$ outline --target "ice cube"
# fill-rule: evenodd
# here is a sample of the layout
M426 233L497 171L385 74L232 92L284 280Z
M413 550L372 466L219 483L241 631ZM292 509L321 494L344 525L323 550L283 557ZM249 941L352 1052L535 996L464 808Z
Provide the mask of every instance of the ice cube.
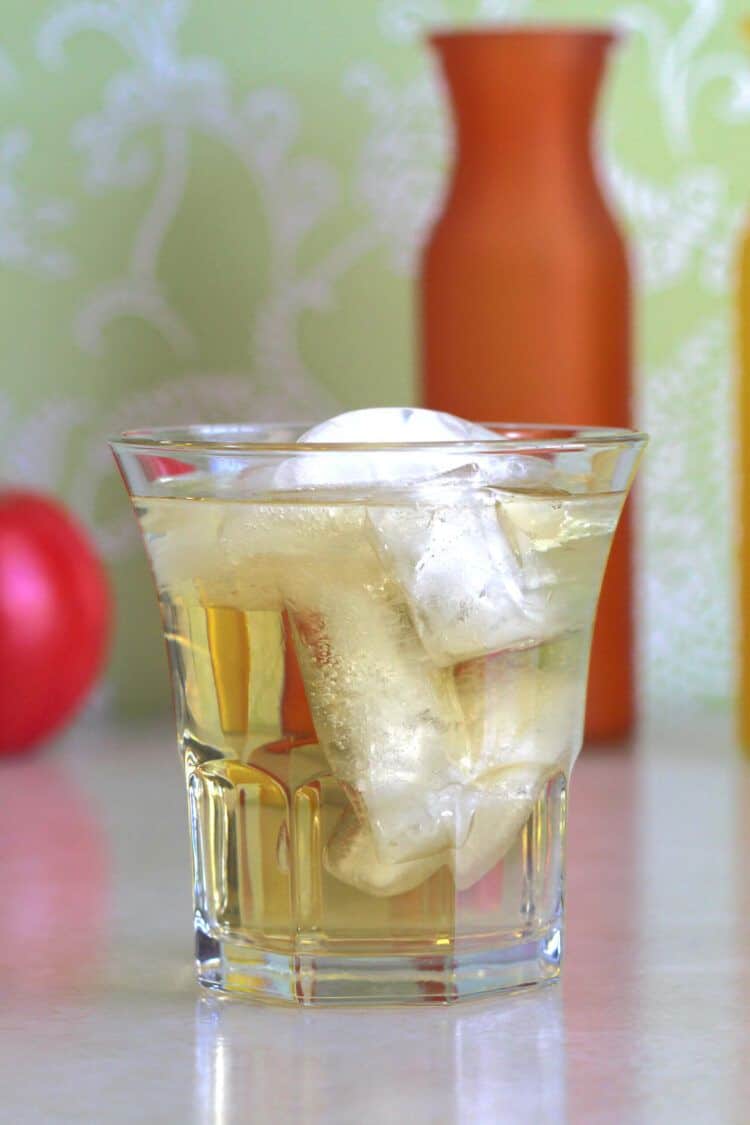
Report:
M490 785L474 798L475 809L470 831L463 845L456 848L450 858L457 890L462 891L471 887L500 862L516 841L542 792L550 771L542 766L514 766L496 773Z
M297 573L287 590L298 658L317 733L335 776L354 793L363 818L368 823L379 860L391 864L436 854L455 836L454 809L446 793L461 780L452 762L467 755L466 732L451 671L434 668L426 657L396 586L386 578L372 548L350 560L345 568L337 561L327 562L322 548L314 563Z
M195 527L197 551L209 553L215 561L213 584L230 574L237 589L235 601L243 602L245 608L283 610L293 592L298 578L315 569L317 559L324 554L329 573L354 565L358 558L371 559L372 552L364 532L366 516L363 508L347 505L330 506L256 502L219 505L223 517L202 528L203 540Z
M218 527L218 536L226 556L233 565L240 566L248 559L261 557L273 562L282 576L286 563L295 560L313 566L320 555L324 555L329 563L336 557L340 562L351 555L365 552L369 558L371 553L365 534L365 508L352 505L325 505L319 504L248 502L224 507L225 518Z
M448 666L473 656L545 636L545 599L526 587L520 564L497 518L495 502L490 493L466 493L463 502L447 507L417 507L371 508L369 512L374 544L382 560L405 593L413 620L428 654L437 664Z
M378 855L371 831L352 813L345 814L328 843L324 858L325 868L336 878L366 893L384 897L405 893L423 882L443 866L451 867L457 890L462 891L471 887L499 862L516 841L544 787L549 771L542 767L510 767L496 776L492 788L480 791L466 786L457 797L464 807L462 812L470 817L468 834L462 842L451 841L445 849L430 856L401 862L385 862Z
M427 479L472 461L466 450L446 448L416 451L407 449L300 452L284 461L275 474L275 487L281 489L360 485L370 483L406 484L414 481ZM497 441L497 435L491 430L444 413L414 408L378 408L353 411L335 417L313 427L297 440L303 444L434 443Z
M497 488L475 487L452 496L433 481L421 491L414 506L370 507L368 513L374 545L384 564L404 591L419 635L432 660L443 666L519 645L538 644L565 631L590 624L612 534L619 512L620 498L595 498L557 493L517 493Z
M218 501L177 498L153 498L139 512L139 521L147 546L153 572L158 589L176 598L188 586L188 601L196 597L205 605L240 609L281 610L283 605L276 579L276 567L267 559L249 554L230 554L223 538L223 530L231 505Z
M455 671L455 684L467 726L469 748L461 769L477 784L492 787L494 775L510 766L556 768L569 772L581 744L587 665L588 631L581 630L540 646L497 653L459 665Z
M295 645L316 729L335 776L353 792L383 862L404 861L437 851L452 837L452 809L441 794L454 778L448 755L459 756L466 734L451 674L431 667L418 640L398 587L387 579L365 532L365 510L354 505L246 504L229 516L219 532L224 552L239 570L262 559L273 568L294 629Z
M324 864L327 871L341 881L366 893L381 897L397 895L411 890L425 881L446 861L444 853L422 858L396 863L385 862L378 856L371 831L349 812L342 818L326 848L324 855Z
M454 681L468 736L457 740L447 749L452 771L446 769L444 785L424 794L423 811L443 827L439 838L446 841L445 850L429 858L431 867L422 869L416 861L406 865L384 861L376 850L364 817L362 823L347 822L345 834L332 838L329 870L340 879L378 895L394 895L410 888L445 863L452 867L457 890L466 890L491 870L514 844L550 776L560 771L568 773L581 742L589 635L583 630L534 648L501 652L468 662L454 669Z

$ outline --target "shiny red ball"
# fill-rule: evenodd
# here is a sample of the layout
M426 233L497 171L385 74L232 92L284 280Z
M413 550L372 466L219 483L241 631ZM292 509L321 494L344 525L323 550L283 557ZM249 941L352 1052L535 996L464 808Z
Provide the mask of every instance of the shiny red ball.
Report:
M84 701L101 669L106 652L110 617L110 596L105 570L88 537L60 503L31 491L0 489L0 754L22 751L51 735L67 721Z

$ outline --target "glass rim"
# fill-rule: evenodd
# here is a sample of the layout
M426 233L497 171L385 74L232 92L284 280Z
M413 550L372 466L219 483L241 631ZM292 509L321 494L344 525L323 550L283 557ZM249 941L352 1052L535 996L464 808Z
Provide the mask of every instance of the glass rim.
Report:
M574 426L559 424L483 422L479 424L499 432L497 439L456 440L419 442L304 442L259 439L261 434L282 430L299 429L303 432L316 422L304 421L257 423L215 423L149 427L130 429L108 437L108 444L115 450L139 450L143 452L207 453L232 455L262 453L266 454L382 452L425 451L433 450L499 453L516 453L545 451L577 452L590 447L646 444L649 438L645 432L617 427ZM231 439L219 438L219 434L232 434Z

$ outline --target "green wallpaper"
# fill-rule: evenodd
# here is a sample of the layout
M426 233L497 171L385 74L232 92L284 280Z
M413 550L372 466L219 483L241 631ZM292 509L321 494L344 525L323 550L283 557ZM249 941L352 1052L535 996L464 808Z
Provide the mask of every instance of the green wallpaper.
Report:
M119 601L118 632L107 694L128 712L165 704L166 680L153 600L135 531L101 436L124 425L150 422L321 415L341 406L404 402L412 396L414 255L438 198L448 145L438 89L419 38L425 24L508 19L614 19L629 32L613 64L601 120L600 152L611 196L633 238L633 258L639 286L638 417L655 436L641 483L642 538L639 599L644 697L652 706L726 699L731 687L731 264L750 179L750 72L740 33L742 7L736 0L556 0L299 0L295 3L207 0L6 0L0 49L0 474L60 493L93 530L112 569Z

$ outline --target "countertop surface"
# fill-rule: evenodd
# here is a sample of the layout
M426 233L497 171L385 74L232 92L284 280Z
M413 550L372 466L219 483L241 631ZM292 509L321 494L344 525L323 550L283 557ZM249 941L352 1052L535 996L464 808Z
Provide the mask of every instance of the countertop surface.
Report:
M584 752L573 777L568 857L567 948L562 985L447 1008L307 1011L267 1008L202 994L193 978L188 841L181 773L168 727L84 727L34 759L0 762L0 881L3 925L0 943L0 1120L11 1122L325 1123L539 1122L562 1123L747 1122L750 1118L750 766L738 758L726 719L706 719L642 734L632 751Z

